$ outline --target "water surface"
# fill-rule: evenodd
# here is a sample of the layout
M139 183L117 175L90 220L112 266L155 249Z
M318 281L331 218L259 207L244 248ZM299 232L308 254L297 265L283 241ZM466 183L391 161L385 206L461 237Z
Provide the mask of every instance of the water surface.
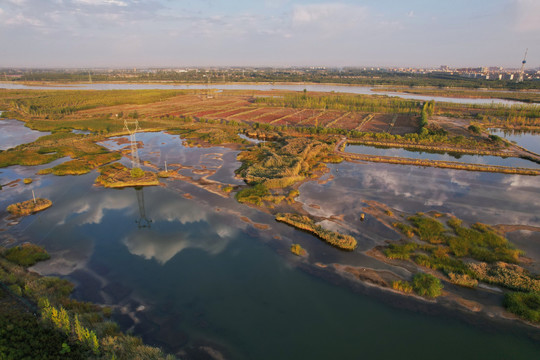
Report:
M398 148L393 148L372 146L360 145L347 145L345 151L358 154L362 154L382 156L399 157L403 157L417 159L422 159L459 162L473 164L492 165L527 168L540 168L540 164L528 160L515 157L508 157L506 158L494 156L478 155L471 155L456 153L446 153Z
M24 122L12 119L0 119L0 150L6 150L15 146L35 141L37 139L42 136L50 134L50 132L42 132L30 129L31 128L26 127Z
M149 343L162 346L171 352L209 346L221 352L229 359L337 359L383 358L446 359L533 359L540 353L540 344L488 321L480 328L449 317L441 310L428 304L413 304L430 311L430 315L401 309L406 298L374 298L335 284L332 277L313 276L314 270L289 252L290 243L299 243L309 251L308 262L320 261L385 267L361 253L363 249L399 236L368 217L364 223L357 220L365 200L378 200L398 209L414 212L434 209L451 212L469 221L477 219L493 224L501 221L540 225L539 178L377 164L344 163L330 166L333 179L325 183L313 181L301 186L299 199L309 211L321 215L343 215L361 245L356 252L342 252L307 234L275 221L272 216L240 204L233 198L223 198L181 181L163 180L163 186L116 190L93 186L96 172L80 176L41 176L30 186L54 204L49 210L25 218L0 233L0 240L18 242L31 241L44 246L53 258L36 266L41 273L65 276L78 284L74 295L80 299L114 306L116 319L124 330L130 329ZM221 147L191 148L184 146L181 137L164 133L143 133L138 135L140 161L152 161L161 167L165 160L187 166L226 169L222 179L233 178L235 151ZM19 184L0 191L0 209L9 203L28 199L30 188ZM15 166L0 170L3 180L27 177L40 167ZM122 148L129 144L118 144L119 138L104 143L110 147ZM255 227L241 216L270 227L266 230ZM0 217L3 222L7 215L2 209Z

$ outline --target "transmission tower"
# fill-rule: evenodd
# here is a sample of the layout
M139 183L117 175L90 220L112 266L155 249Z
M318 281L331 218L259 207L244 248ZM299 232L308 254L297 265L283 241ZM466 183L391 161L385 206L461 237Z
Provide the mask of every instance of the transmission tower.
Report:
M519 74L517 83L518 82L523 82L524 78L524 69L526 64L526 60L528 51L528 48L527 48L523 59L521 68Z
M140 129L139 125L138 120L128 122L127 119L124 119L124 129L129 133L130 137L131 148L132 156L132 168L140 168L140 164L138 150L136 140L136 134Z
M152 220L147 218L145 210L145 205L143 188L139 188L135 188L136 193L138 202L139 210L139 219L135 221L137 222L138 228L150 228L151 226Z

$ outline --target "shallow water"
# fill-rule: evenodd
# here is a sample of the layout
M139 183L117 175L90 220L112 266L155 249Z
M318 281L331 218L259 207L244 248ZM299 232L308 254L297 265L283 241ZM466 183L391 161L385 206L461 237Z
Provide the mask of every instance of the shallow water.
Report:
M477 155L471 155L456 153L446 153L430 152L418 150L410 150L402 148L393 148L358 145L347 145L345 151L352 153L374 155L380 156L403 157L417 159L424 159L444 161L450 161L474 164L491 165L528 168L540 168L540 164L524 159L513 157L502 158L504 157Z
M493 130L491 130L490 133L504 138L510 141L514 142L518 145L527 149L537 154L540 154L540 133L525 132L517 131Z
M26 127L24 122L12 119L0 119L0 150L6 150L15 146L35 141L37 139L42 136L50 134L50 132L42 132L30 129L31 128Z
M149 343L164 346L169 352L208 344L222 352L230 359L318 359L401 358L432 359L435 353L439 359L515 358L532 359L540 352L540 345L489 322L480 329L440 314L435 310L429 315L398 308L406 299L384 301L354 292L301 270L301 260L289 252L290 243L300 243L310 254L309 261L339 262L385 267L362 254L361 250L397 235L368 216L364 223L356 220L365 200L374 199L408 212L434 210L453 212L469 221L478 219L495 224L502 217L505 221L540 225L540 184L537 178L377 164L344 163L330 166L334 179L324 184L309 182L300 187L300 199L310 211L322 215L344 215L360 244L358 251L346 253L326 245L314 237L273 220L272 216L180 181L163 180L164 186L117 190L92 186L97 172L81 176L39 176L31 186L42 196L53 200L52 207L0 232L2 240L31 241L44 246L53 255L51 260L35 267L44 274L59 274L76 282L76 298L115 306L115 317L125 330L130 328ZM141 161L149 160L161 167L164 161L197 167L199 162L215 168L221 164L211 154L222 154L221 169L227 168L222 179L233 177L235 151L224 148L187 148L178 136L161 133L136 134L142 146L139 150ZM4 209L10 203L27 199L29 189L20 184L0 191L0 208ZM37 171L37 167L0 168L2 179L23 178ZM239 217L270 226L269 230L259 230ZM107 141L107 146L127 147L115 144L117 139ZM5 211L1 210L0 217L5 220ZM138 318L136 325L130 316ZM423 304L417 308L431 308Z

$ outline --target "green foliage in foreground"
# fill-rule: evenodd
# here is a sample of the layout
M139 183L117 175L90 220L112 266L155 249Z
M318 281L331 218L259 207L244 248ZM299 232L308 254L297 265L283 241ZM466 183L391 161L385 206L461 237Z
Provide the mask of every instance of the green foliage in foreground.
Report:
M412 286L415 292L419 295L431 298L435 298L441 295L443 287L439 279L430 274L422 273L418 273L413 277Z
M69 281L52 277L43 277L5 259L0 256L0 282L7 286L18 296L18 300L12 295L6 300L6 291L0 287L0 359L93 359L98 360L121 359L169 359L159 349L145 346L140 339L120 333L117 325L109 321L110 311L94 304L81 302L68 298L74 287ZM34 317L33 312L37 313L39 317ZM35 307L37 302L39 310Z
M24 243L26 244L19 245L4 251L2 255L4 257L8 260L16 264L27 267L35 264L40 261L46 260L50 258L49 254L42 247L28 243Z
M526 293L518 292L509 293L505 294L504 305L507 310L517 315L522 318L535 323L540 323L540 291Z

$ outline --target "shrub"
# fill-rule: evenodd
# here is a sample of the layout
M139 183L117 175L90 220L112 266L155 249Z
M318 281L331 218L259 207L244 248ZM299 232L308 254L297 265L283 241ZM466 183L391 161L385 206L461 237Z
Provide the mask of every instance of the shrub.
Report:
M140 168L136 167L131 170L131 177L134 178L140 178L144 176L144 171Z
M296 255L299 256L305 256L306 254L306 250L301 247L300 244L292 244L291 247L291 252Z
M436 298L442 294L442 289L443 287L439 279L430 274L422 273L417 273L413 278L412 286L415 292L419 295L432 298Z
M412 285L409 283L410 282L398 280L400 281L393 281L392 283L392 287L393 289L407 293L410 293L414 290L413 289Z
M505 294L504 305L507 310L529 321L539 323L540 321L540 291L527 293L517 292L509 293Z
M3 255L6 259L16 264L27 267L27 266L31 266L40 261L46 260L50 258L49 254L41 247L30 243L26 243L21 245L11 248L5 251Z

